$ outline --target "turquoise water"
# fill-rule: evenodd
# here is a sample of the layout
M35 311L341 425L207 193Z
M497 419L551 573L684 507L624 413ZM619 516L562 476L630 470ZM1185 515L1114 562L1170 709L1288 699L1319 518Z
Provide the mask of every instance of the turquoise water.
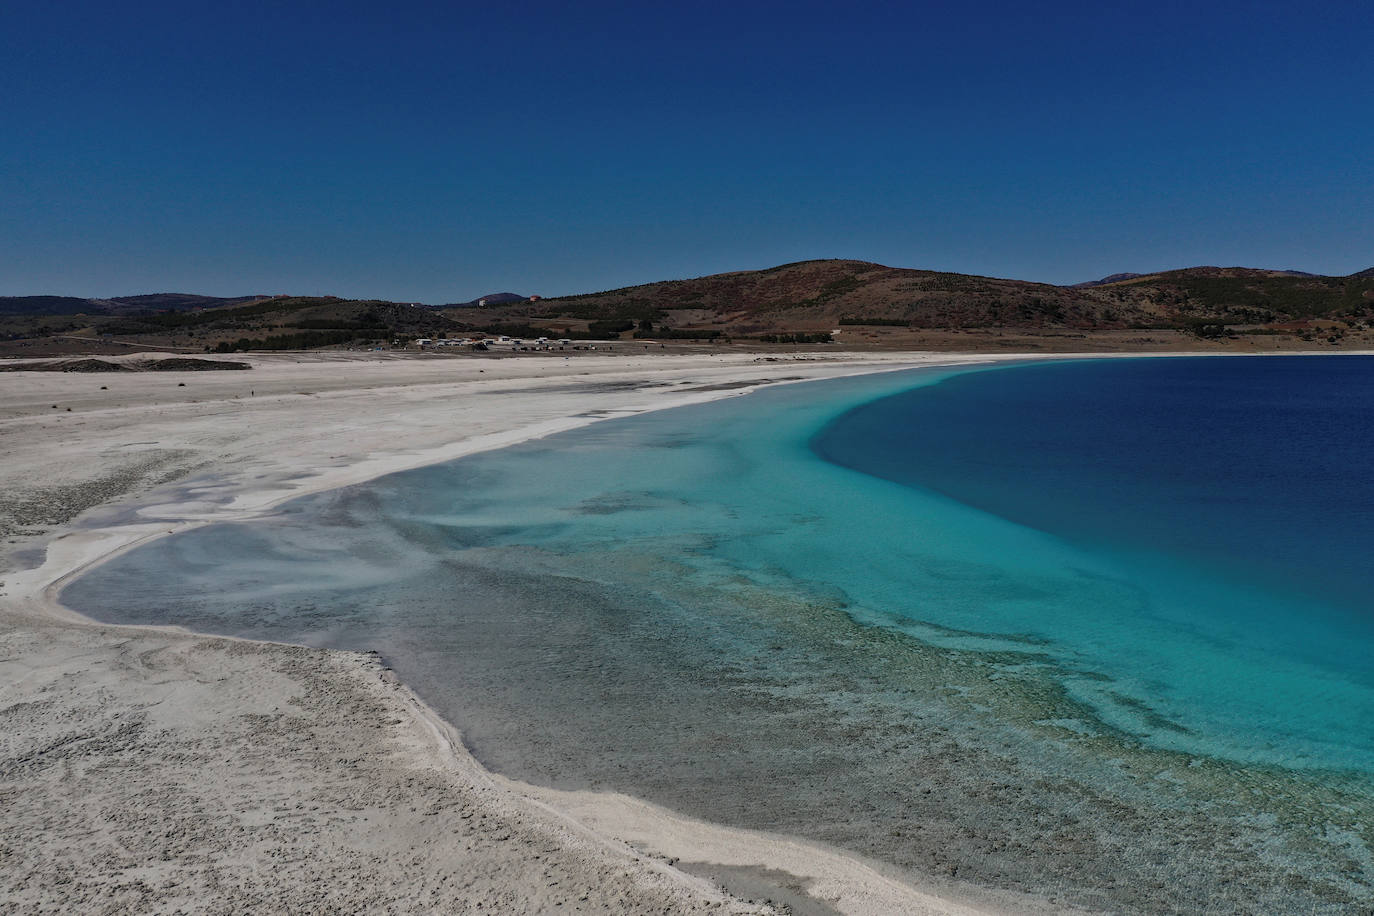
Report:
M983 631L1028 632L1052 642L1063 660L1112 676L1109 687L1093 681L1072 688L1102 716L1160 746L1247 761L1374 772L1374 482L1367 473L1374 446L1374 358L1302 357L1277 360L1168 359L1088 362L966 374L943 383L936 397L917 391L874 401L837 418L812 443L819 454L833 461L983 510L992 520L967 517L957 555L1026 559L1022 582L1038 570L1078 568L1082 581L1035 605L980 597L966 613L944 600L940 623ZM884 575L868 603L900 608L901 571ZM1048 545L1033 532L1056 535Z
M1254 438L1230 483L1159 471L1186 443L1226 438L1217 414L1240 389L1272 408L1276 390L1307 390L1307 417L1342 391L1324 433L1369 435L1360 413L1369 365L1332 358L1299 364L1275 360L1100 361L973 371L924 371L779 387L741 398L614 422L297 501L262 523L212 526L129 553L71 585L62 596L74 608L109 621L180 623L207 631L380 651L495 770L552 785L618 788L710 819L796 833L851 849L930 879L1003 887L1121 912L1347 912L1371 902L1374 751L1367 609L1360 599L1366 549L1358 442L1333 467L1348 498L1325 501L1326 485L1276 501L1272 482L1291 478L1267 465L1258 488ZM1289 424L1283 446L1309 476L1334 446L1291 441L1313 430ZM1158 410L1142 438L1142 405L1158 405L1170 392L1209 411ZM1136 407L1102 414L1109 393L1134 392ZM1266 516L1285 520L1277 540L1260 537Z

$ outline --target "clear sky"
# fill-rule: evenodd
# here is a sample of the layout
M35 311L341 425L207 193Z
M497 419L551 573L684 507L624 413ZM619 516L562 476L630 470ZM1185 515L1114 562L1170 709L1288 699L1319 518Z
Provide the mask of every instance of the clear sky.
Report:
M0 294L118 295L149 292L334 294L440 303L503 290L551 295L826 257L1067 283L1114 273L1204 264L1280 267L1341 275L1374 265L1374 2L1351 2L887 2L450 2L111 2L0 2Z

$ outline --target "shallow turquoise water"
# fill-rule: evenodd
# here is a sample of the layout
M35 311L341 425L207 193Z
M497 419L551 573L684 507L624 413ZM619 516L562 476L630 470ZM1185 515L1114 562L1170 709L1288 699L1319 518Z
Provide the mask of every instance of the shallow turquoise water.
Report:
M925 371L781 387L725 402L622 420L297 501L267 522L210 527L129 553L69 587L64 601L103 620L178 622L203 630L381 651L425 698L456 723L483 762L518 777L562 785L621 788L712 819L805 834L916 870L1130 911L1191 912L1205 898L1216 912L1340 911L1369 900L1374 688L1365 656L1368 618L1329 589L1296 587L1282 572L1257 576L1159 537L1110 537L1111 530L1203 525L1176 507L1136 526L1109 489L1095 487L1093 524L1020 460L1026 444L999 446L987 429L1016 432L997 406L1014 391L1026 431L1038 428L1026 404L1034 384L1100 392L1120 362L971 372ZM1128 371L1158 377L1276 361L1134 361ZM859 470L875 454L941 449L958 440L968 451L917 469L900 461ZM1002 489L987 482L1025 472L1025 483ZM1044 843L1073 822L1074 844ZM910 433L900 442L882 441L894 427ZM1014 504L1028 486L1044 498ZM1350 596L1348 567L1335 593Z
M1104 718L1160 747L1287 766L1374 771L1374 484L1366 475L1374 445L1374 358L1304 357L1269 360L1178 359L1081 362L964 374L938 387L873 401L836 419L812 441L816 452L831 460L902 484L917 496L867 528L885 544L900 547L908 537L901 529L913 515L934 521L946 544L913 563L891 564L899 550L885 550L882 574L846 587L859 603L905 616L983 632L1024 632L1045 640L1062 663L1111 677L1068 684ZM1055 576L1045 594L1008 597L975 585L946 596L923 574L954 559L977 562L1022 585ZM929 497L937 492L958 503L952 507ZM846 562L828 568L833 582Z

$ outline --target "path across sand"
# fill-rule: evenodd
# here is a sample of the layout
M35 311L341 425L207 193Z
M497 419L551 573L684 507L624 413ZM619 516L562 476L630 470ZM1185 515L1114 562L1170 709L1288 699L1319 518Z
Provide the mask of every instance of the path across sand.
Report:
M286 499L616 416L739 394L758 384L984 359L979 357L833 354L796 360L713 354L698 356L537 358L255 357L252 372L70 374L22 372L0 375L0 830L0 912L616 912L767 912L773 907L740 898L773 897L800 912L971 913L975 910L883 876L867 865L809 844L694 822L619 795L542 791L488 774L463 750L457 735L367 655L196 636L176 628L115 627L91 623L58 606L53 595L69 577L118 551L194 524L259 515ZM1009 905L989 898L979 912Z

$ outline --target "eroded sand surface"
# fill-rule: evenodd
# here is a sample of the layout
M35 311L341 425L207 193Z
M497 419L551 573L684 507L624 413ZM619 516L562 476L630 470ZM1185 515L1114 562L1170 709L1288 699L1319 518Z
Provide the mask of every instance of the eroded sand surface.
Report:
M974 910L882 876L867 866L803 843L699 824L620 796L563 798L490 775L464 752L458 739L370 656L198 636L178 630L92 625L52 600L63 580L110 553L206 520L250 517L285 499L615 416L738 394L753 384L967 359L895 355L774 361L738 356L442 359L256 356L252 372L124 374L7 373L0 377L0 830L0 912L770 912L768 888L795 911L867 913L970 913Z

